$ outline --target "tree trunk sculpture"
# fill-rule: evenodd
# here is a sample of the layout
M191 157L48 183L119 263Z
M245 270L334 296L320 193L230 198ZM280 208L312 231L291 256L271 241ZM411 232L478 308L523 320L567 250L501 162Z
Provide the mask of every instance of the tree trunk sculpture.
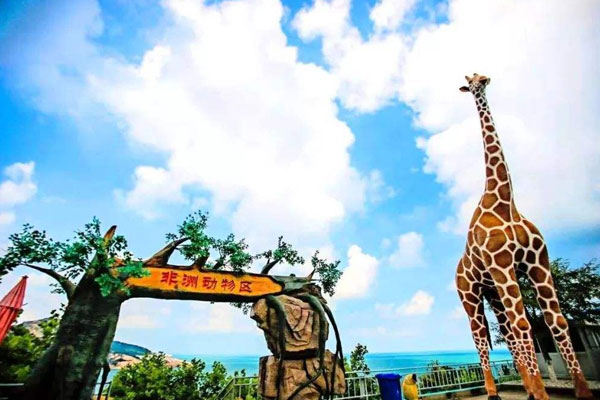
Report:
M320 290L316 285L310 293L301 293L292 295L269 296L256 302L253 307L251 316L257 323L258 327L264 331L267 346L274 355L261 357L259 368L259 394L267 400L317 400L321 398L333 398L333 394L344 394L346 389L342 352L339 335L330 311L320 294ZM335 354L325 349L325 344L329 331L327 317L331 319L338 341Z

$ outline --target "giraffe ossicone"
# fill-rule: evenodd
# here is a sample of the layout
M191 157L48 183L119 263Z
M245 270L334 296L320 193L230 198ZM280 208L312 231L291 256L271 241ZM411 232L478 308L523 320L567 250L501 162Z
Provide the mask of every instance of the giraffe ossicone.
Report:
M526 316L516 274L524 273L532 283L546 322L573 379L577 398L593 398L576 357L570 338L567 321L562 314L551 276L547 247L539 230L516 209L511 178L487 100L485 90L491 79L486 76L475 74L471 77L466 76L467 86L460 87L460 91L471 93L474 97L481 125L483 143L486 180L483 194L472 217L468 230L465 250L458 264L456 275L456 285L459 296L468 316L473 337L485 375L485 384L490 400L499 398L489 363L489 329L484 310L484 300L488 302L495 314L502 332L530 398L541 400L549 399L545 389L537 363L530 324Z

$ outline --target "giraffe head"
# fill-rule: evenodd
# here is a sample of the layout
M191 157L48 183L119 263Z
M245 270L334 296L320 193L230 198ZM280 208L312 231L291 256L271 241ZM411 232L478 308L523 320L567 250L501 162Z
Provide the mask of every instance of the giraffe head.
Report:
M490 80L488 77L474 73L472 77L464 76L468 83L468 86L463 86L458 89L461 91L466 92L470 92L474 94L480 93L484 91L486 86L489 84Z

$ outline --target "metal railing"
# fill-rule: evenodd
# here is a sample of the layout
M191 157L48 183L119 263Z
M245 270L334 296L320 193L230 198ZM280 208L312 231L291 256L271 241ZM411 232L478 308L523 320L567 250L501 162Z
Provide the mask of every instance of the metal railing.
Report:
M379 387L375 375L381 373L396 373L403 376L413 373L417 375L418 388L420 397L425 397L474 389L484 387L484 375L480 364L446 364L430 363L429 365L413 367L384 369L368 371L351 371L346 373L346 385L347 389L345 395L335 396L339 400L355 400L362 399L367 400L379 398ZM218 398L222 400L260 400L261 396L257 394L258 380L257 376L249 377L234 377L226 385ZM491 362L491 370L496 382L500 383L520 378L518 372L515 368L512 360Z

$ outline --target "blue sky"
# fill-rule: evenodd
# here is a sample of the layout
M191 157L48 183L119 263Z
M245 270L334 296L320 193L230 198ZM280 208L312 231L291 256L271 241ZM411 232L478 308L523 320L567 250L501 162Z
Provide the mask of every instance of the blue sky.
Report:
M518 208L543 229L552 257L564 257L576 265L600 255L600 195L599 96L600 39L596 25L600 8L595 1L513 1L319 0L315 1L244 0L224 1L76 1L3 3L0 12L0 160L0 247L5 247L8 235L27 221L63 239L96 215L107 225L117 224L137 256L146 257L162 245L165 234L197 207L211 212L210 231L220 237L232 232L247 238L255 253L273 246L281 233L306 255L317 249L331 258L339 258L346 273L332 301L347 349L359 341L375 352L473 348L468 326L451 283L464 243L465 225L482 190L484 173L481 141L472 98L456 90L473 71L492 77L488 95L512 173ZM262 336L251 320L226 304L137 300L125 303L116 338L170 353L227 354L262 354L267 351ZM64 300L50 292L46 278L20 268L0 282L0 293L6 292L25 272L31 276L23 319L43 317Z

